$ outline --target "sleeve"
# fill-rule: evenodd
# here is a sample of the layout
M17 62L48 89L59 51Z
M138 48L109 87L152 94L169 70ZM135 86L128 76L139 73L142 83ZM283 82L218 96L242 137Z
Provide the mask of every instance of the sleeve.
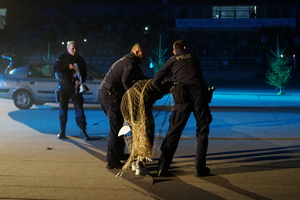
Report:
M167 77L167 75L171 73L171 67L173 64L172 60L170 58L159 70L155 75L153 79L152 80L153 85L159 92L164 93L164 88L162 84L163 80Z
M54 73L59 72L64 72L68 70L69 68L68 63L65 63L64 60L64 54L60 54L56 59L53 65L53 69L52 67Z
M134 67L130 66L126 66L125 65L124 70L122 77L122 83L123 87L127 90L133 85L133 80L132 75L133 77L132 70L133 72L132 68Z
M140 67L134 64L129 64L125 66L124 69L122 77L122 81L123 87L127 90L132 87L135 82L139 80L148 79L143 73L143 72Z

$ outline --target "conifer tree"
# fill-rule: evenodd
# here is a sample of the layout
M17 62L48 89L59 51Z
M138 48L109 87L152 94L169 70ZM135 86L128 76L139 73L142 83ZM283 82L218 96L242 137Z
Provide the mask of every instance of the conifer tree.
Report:
M167 50L168 49L162 49L161 46L161 36L160 34L159 43L159 47L157 48L152 50L153 53L155 57L152 59L150 59L151 64L152 62L153 73L156 74L156 73L161 67L164 64L165 60L165 54Z
M279 90L278 94L285 94L282 90L287 84L290 78L291 67L287 66L289 65L289 59L288 57L284 57L284 49L280 50L278 42L278 35L277 37L277 47L275 53L272 49L271 51L274 56L275 57L270 57L268 60L268 64L270 65L270 69L266 72L267 82L270 85L276 86L274 87Z

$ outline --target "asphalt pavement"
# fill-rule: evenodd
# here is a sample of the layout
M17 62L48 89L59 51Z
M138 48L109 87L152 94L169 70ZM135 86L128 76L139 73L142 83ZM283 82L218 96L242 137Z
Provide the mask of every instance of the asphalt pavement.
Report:
M171 99L166 97L155 104L153 111L157 122L157 138L155 144L153 161L147 163L147 169L150 175L136 175L130 169L120 177L115 177L119 170L106 170L105 165L105 159L107 139L109 129L107 119L98 105L85 105L85 111L88 124L87 130L93 141L84 141L79 137L80 133L74 119L74 109L70 106L67 128L68 139L60 140L56 138L59 129L57 104L47 104L33 107L28 110L20 110L15 107L12 100L0 99L0 125L1 129L0 138L0 199L105 199L142 199L146 200L155 199L201 199L216 200L229 199L298 200L300 196L300 123L300 92L299 81L294 80L290 86L285 89L285 95L278 95L274 88L265 84L263 80L208 80L209 85L215 85L216 89L211 107L213 117L207 159L207 164L211 169L211 176L198 178L193 175L193 161L195 153L195 122L192 115L183 133L170 170L171 177L156 177L157 159L160 153L159 146L168 126L169 110L161 111L162 106L167 102L172 103Z

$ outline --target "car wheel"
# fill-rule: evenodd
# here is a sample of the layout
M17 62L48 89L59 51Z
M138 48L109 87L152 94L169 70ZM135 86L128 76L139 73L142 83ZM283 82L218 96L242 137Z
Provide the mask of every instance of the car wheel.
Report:
M18 91L14 96L13 100L16 107L20 109L29 109L33 104L33 98L31 94L27 91L23 90L24 91Z

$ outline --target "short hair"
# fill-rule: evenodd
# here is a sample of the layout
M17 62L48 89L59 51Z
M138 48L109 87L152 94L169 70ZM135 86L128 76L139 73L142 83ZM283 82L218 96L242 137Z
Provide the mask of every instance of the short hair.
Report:
M131 49L132 52L137 51L143 51L143 45L139 43L137 43L133 45Z
M70 44L76 44L76 42L74 41L69 41L67 42L67 46L68 48Z
M184 47L186 47L186 43L182 40L177 40L179 41L175 41L173 45L173 50L177 51L182 50L184 50Z

